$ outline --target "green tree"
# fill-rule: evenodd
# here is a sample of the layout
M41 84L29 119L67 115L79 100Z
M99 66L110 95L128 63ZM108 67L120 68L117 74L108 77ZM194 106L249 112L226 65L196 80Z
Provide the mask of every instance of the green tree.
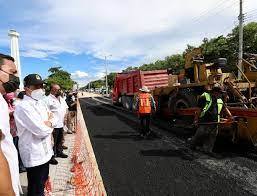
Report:
M110 75L109 73L107 77L108 79L108 84L109 88L113 88L114 83L114 79L115 79L117 73L110 73Z
M232 32L226 36L222 35L212 38L204 38L202 42L199 47L203 47L203 54L205 58L205 62L208 63L212 62L218 58L227 58L228 61L226 71L231 71L236 70L235 64L237 63L238 59L238 47L239 31L238 26L232 30ZM134 67L130 66L122 71L126 72L134 70L151 71L149 70L166 69L170 68L177 72L184 67L185 61L185 57L186 53L190 52L196 47L188 44L186 50L181 54L176 54L168 56L164 59L155 61L154 63L144 64L138 67ZM257 24L255 21L244 26L244 52L249 53L257 53ZM115 73L111 73L108 77L108 85L112 88L114 80L115 76ZM100 86L105 86L105 82L101 80L93 81L93 86L102 87Z
M61 67L51 67L48 71L50 74L46 80L46 82L48 87L48 89L50 85L54 83L59 84L62 89L67 90L71 90L73 86L75 83L71 78L71 74L64 70L63 71Z
M123 72L127 72L135 70L139 69L137 68L139 67L134 67L130 66L125 69L121 71Z
M233 29L231 33L226 36L221 35L215 38L209 39L205 38L202 43L200 47L204 48L203 49L203 53L206 62L210 62L217 58L222 57L227 58L228 62L228 71L231 71L236 70L235 64L237 63L238 59L238 54L239 46L238 42L239 36L239 28L237 27ZM244 46L244 52L247 53L257 53L257 24L255 21L244 26L244 38L243 42Z
M143 64L143 65L138 68L143 71L160 70L171 68L171 69L178 70L182 68L185 62L185 60L182 54L176 54L174 55L168 56L163 60L158 60L154 63L147 64Z
M208 40L206 37L203 42L203 43L200 47L204 48L203 49L203 53L206 62L213 62L215 59L224 57L225 58L231 58L233 54L233 51L231 51L230 44L227 38L223 36L219 36L219 37Z
M90 88L98 88L105 87L105 78L104 80L100 79L98 80L97 80L90 82ZM115 79L117 73L110 73L110 75L109 73L107 77L108 79L108 86L111 88L113 88L114 83L114 79ZM81 88L83 90L88 89L89 87L89 82L87 85Z
M187 47L183 53L183 56L185 56L185 54L191 52L195 47L191 45L187 44Z
M170 68L178 70L183 68L184 64L185 64L185 60L182 54L174 54L176 55L172 55L165 58L166 63L166 67L164 68Z
M92 89L98 88L102 88L100 87L105 86L105 81L100 79L98 80L97 80L90 82L90 88L94 88ZM81 88L83 90L84 90L89 88L89 82L87 85Z

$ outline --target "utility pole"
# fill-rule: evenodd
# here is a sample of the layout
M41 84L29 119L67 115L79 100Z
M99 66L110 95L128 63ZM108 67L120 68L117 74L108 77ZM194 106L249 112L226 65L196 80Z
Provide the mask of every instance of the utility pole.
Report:
M106 95L108 95L108 76L107 73L108 75L107 70L107 57L111 57L113 55L108 55L110 56L105 56L105 83L106 91Z
M106 92L106 96L108 93L108 82L107 69L107 56L105 56L105 76L106 74L105 79Z
M243 0L240 0L240 13L238 18L239 20L239 49L238 64L239 68L243 71L244 71L243 68L242 61L243 63L243 22L244 18L243 11ZM240 71L238 71L238 78L239 80L242 79L242 75Z

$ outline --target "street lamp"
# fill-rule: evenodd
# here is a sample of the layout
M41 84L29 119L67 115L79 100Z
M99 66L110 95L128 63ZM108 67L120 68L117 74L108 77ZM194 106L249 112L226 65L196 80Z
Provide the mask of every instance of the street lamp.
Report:
M105 79L106 93L107 96L108 94L108 82L107 69L107 57L111 57L113 55L107 55L109 56L105 56L105 73L106 71L105 76L106 74Z

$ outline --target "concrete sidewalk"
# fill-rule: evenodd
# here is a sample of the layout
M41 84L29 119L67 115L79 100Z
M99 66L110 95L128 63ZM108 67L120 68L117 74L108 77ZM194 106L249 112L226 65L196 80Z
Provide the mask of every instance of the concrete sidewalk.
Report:
M70 171L73 165L71 161L72 155L75 139L75 134L69 134L65 135L65 146L69 147L68 148L67 150L64 150L64 153L68 155L69 157L65 159L61 158L57 158L58 162L59 162L58 165L50 165L50 179L52 186L52 191L53 195L59 196L64 195L74 195L74 187L70 184L70 180L72 176L72 174ZM21 173L20 176L21 184L24 191L25 196L26 195L27 189L27 178L26 173Z

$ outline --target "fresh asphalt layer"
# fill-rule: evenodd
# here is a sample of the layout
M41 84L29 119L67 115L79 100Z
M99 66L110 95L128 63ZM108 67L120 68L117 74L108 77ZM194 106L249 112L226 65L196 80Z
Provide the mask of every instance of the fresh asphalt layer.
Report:
M144 141L138 137L138 123L131 114L124 115L112 108L91 98L80 99L81 107L97 161L102 178L108 195L113 196L144 196L189 195L254 195L257 193L256 176L256 164L253 160L247 161L248 165L244 166L245 162L245 158L216 159L201 154L197 152L192 152L182 140L164 131L159 132L158 128L152 128L156 134L150 139Z

